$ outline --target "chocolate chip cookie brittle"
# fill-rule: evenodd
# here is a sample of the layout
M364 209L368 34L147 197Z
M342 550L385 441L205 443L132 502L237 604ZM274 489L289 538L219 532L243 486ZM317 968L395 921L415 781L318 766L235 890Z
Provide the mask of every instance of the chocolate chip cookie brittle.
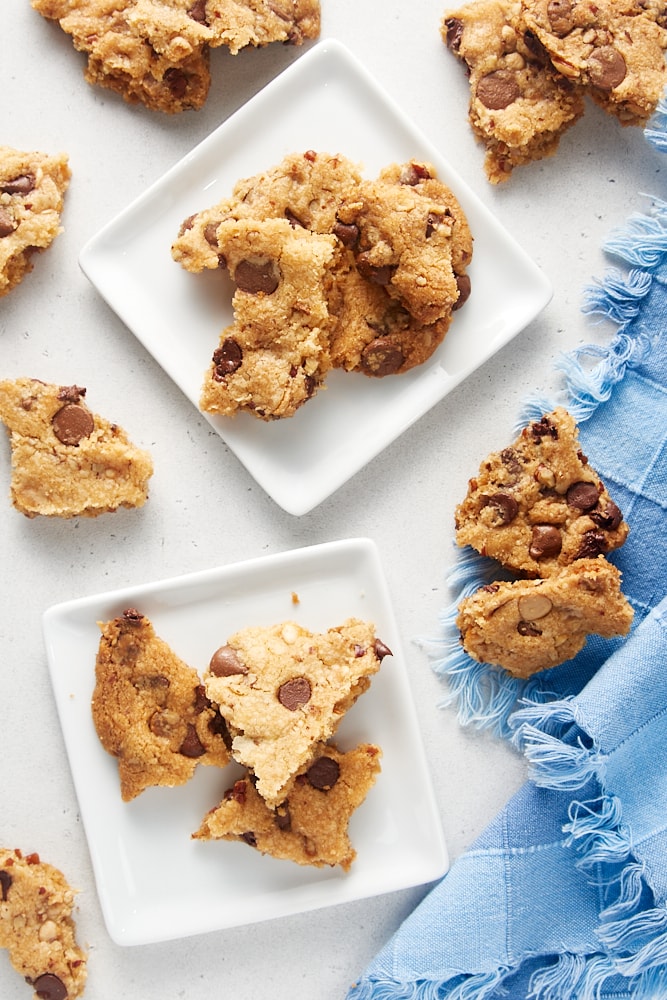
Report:
M22 152L7 146L0 146L0 298L7 294L33 269L33 254L49 247L57 235L62 231L61 218L65 194L71 175L67 156L63 154L52 156L39 152Z
M606 554L622 545L630 531L620 511L597 474L581 451L574 419L565 409L557 409L526 426L510 446L490 455L481 463L478 474L469 483L467 495L455 512L456 540L459 546L470 545L482 554L493 558L512 571L532 577L548 577L576 560Z
M75 895L61 871L40 859L36 853L24 855L20 850L0 848L0 948L7 949L12 965L33 989L35 1000L75 1000L83 994L87 976L87 958L77 943L75 922L72 916Z
M28 517L40 515L61 517L94 516L123 507L140 507L145 503L148 493L148 482L153 472L152 461L148 453L132 445L122 428L90 410L85 400L85 387L47 384L36 379L21 378L0 382L0 419L6 426L10 437L12 469L11 494L13 505Z
M381 750L372 744L362 744L347 752L342 752L332 744L318 744L311 759L299 770L287 798L274 809L270 809L258 793L252 776L248 774L236 781L228 791L220 804L209 812L194 837L201 840L214 840L218 839L242 841L264 854L316 867L340 865L345 871L349 870L356 856L347 831L351 815L364 800L380 769Z
M373 624L349 618L340 626L323 633L313 633L293 622L284 622L274 626L246 628L233 635L213 655L204 679L207 696L215 703L226 720L232 737L231 752L234 758L253 772L258 793L271 808L279 805L289 793L289 786L299 770L310 758L317 743L327 740L335 731L345 713L370 684L370 677L379 669L381 661L391 651L376 637Z
M224 766L229 762L226 727L215 707L209 702L197 672L178 657L164 640L157 636L151 621L134 609L127 609L120 617L100 624L101 634L96 662L96 682L92 700L92 717L100 740L106 751L117 758L121 792L124 801L130 801L148 787L158 785L171 787L183 784L189 780L198 764Z

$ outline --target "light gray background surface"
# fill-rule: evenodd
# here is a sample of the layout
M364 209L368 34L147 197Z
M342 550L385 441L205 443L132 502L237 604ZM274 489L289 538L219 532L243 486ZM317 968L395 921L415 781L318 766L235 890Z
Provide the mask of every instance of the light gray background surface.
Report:
M92 407L123 425L136 443L151 449L156 468L146 508L87 521L26 520L5 501L0 506L2 610L0 614L0 844L32 851L62 868L80 891L77 916L80 938L90 948L88 999L169 1000L233 996L239 1000L342 1000L349 985L426 892L426 886L286 919L154 946L123 949L109 941L97 902L90 861L52 695L41 630L41 613L56 602L330 540L367 535L378 544L410 668L410 678L451 858L464 851L524 779L523 762L490 735L460 729L453 711L438 706L444 690L412 637L437 634L439 613L449 600L444 574L454 558L453 510L484 453L508 442L526 393L555 386L554 361L564 349L609 335L580 314L583 287L611 265L600 248L613 229L664 191L663 164L638 129L623 129L591 104L581 122L564 137L557 157L516 172L509 184L494 189L482 173L482 152L466 124L467 87L463 71L440 41L439 22L445 6L436 0L323 0L322 37L336 37L354 53L416 123L547 274L556 292L550 305L524 332L322 505L300 519L285 513L269 499L99 296L78 268L78 253L88 238L304 51L277 46L232 57L218 49L212 56L213 85L204 110L171 118L129 106L110 92L90 88L82 78L83 60L63 33L30 9L29 0L3 0L0 141L18 148L68 152L73 175L64 215L65 231L18 289L0 302L0 377L34 376L50 382L87 385ZM0 998L22 1000L31 994L0 952ZM0 498L9 491L9 447L0 441Z

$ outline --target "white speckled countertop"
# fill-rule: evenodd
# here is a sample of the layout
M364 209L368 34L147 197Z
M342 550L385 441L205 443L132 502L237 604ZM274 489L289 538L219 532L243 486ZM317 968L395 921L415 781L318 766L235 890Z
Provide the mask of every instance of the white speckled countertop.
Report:
M516 172L509 184L494 188L484 179L481 150L466 124L467 89L463 71L439 40L442 4L433 0L410 6L391 0L323 0L322 37L339 39L367 68L547 275L555 288L552 302L524 331L327 500L300 518L286 513L267 496L94 289L77 265L79 251L91 236L304 51L277 46L232 57L219 50L212 54L213 85L205 109L170 118L126 105L113 93L91 88L82 79L83 60L65 35L30 9L29 0L4 0L2 10L3 59L0 142L20 148L68 152L73 175L63 218L65 230L20 287L0 302L0 377L34 376L54 383L87 385L93 408L117 421L153 455L156 470L146 508L91 520L27 520L5 502L0 507L2 613L0 619L1 774L0 845L38 852L79 888L77 917L80 939L89 947L88 999L202 1000L227 994L241 1000L343 1000L349 985L427 890L423 886L299 915L156 945L120 948L108 936L97 899L91 864L48 674L41 622L44 609L57 602L341 538L370 537L378 546L408 662L412 690L451 859L463 852L523 780L523 762L487 734L461 730L452 711L438 706L443 690L413 637L437 634L439 612L449 600L444 575L453 558L453 510L478 462L488 450L508 443L525 394L554 385L553 362L562 351L605 334L581 315L582 288L611 265L600 248L612 230L664 189L661 161L637 129L623 129L590 103L583 120L564 137L556 157ZM0 998L24 1000L30 991L0 952ZM0 448L0 495L9 490L9 447ZM163 872L165 880L180 878L175 870Z

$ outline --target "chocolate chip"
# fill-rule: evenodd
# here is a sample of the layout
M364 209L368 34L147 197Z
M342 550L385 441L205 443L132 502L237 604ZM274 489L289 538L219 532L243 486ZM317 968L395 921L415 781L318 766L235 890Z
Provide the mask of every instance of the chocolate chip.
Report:
M67 989L59 977L52 973L45 973L33 980L31 985L33 986L36 996L41 1000L66 1000L68 993Z
M280 703L289 711L295 711L310 701L312 693L310 684L307 678L301 676L293 678L287 681L280 686L277 693L277 697Z
M182 236L193 228L196 216L193 214L186 218L181 224L179 228L179 237Z
M587 558L595 558L599 555L605 553L607 549L607 542L605 534L600 531L591 530L583 533L579 549L575 557L576 559Z
M23 174L9 181L4 182L0 187L0 191L12 195L19 195L24 196L34 190L35 186L35 176L32 174Z
M590 511L597 505L599 497L599 492L595 483L587 482L578 482L571 485L566 492L566 496L567 504L571 507L582 512Z
M534 637L542 635L541 630L531 622L524 621L520 621L517 625L517 633L523 636Z
M242 840L246 842L249 846L256 847L257 845L257 841L255 833L251 831L245 831L241 836Z
M609 91L619 86L625 78L627 73L627 68L625 60L622 54L612 46L607 45L599 47L593 50L588 59L588 67L590 82L596 87L605 91Z
M217 233L220 222L208 222L204 228L203 235L206 242L213 248L217 249L218 245Z
M396 269L394 265L375 265L371 263L366 255L362 253L357 258L357 266L360 273L365 279L375 284L382 286L386 286L390 284L393 276Z
M243 358L243 353L241 348L237 341L228 336L223 342L214 352L212 358L214 369L214 377L218 380L222 380L228 375L232 374L241 366Z
M251 294L265 294L269 295L276 291L280 283L281 274L276 262L269 258L254 258L241 260L234 271L234 280L237 286L241 291Z
M312 787L324 791L328 791L335 785L339 778L340 772L340 768L338 762L333 758L326 756L321 756L309 767L306 773L307 778Z
M591 519L600 527L610 531L616 530L620 525L622 521L622 513L619 507L613 501L609 500L604 510L600 509L591 511L590 514Z
M563 37L569 33L574 26L572 15L572 7L571 0L549 0L547 7L547 16L551 29L556 36Z
M333 233L341 242L346 247L351 249L357 244L359 237L359 229L357 225L353 223L344 223L337 219L333 227Z
M506 108L520 97L520 88L514 73L508 70L497 70L481 78L477 85L476 96L485 107L490 110L501 110Z
M142 622L144 617L140 612L133 608L129 608L123 611L122 618L125 622L132 624L138 624Z
M363 350L361 356L361 369L366 375L380 377L395 374L399 371L405 362L405 357L400 349L385 337L378 337L371 341Z
M502 463L503 463L511 474L517 477L522 471L522 466L517 453L513 448L509 447L504 449L503 449L500 455Z
M198 684L194 690L194 694L193 707L195 714L199 715L208 707L210 706L210 702L206 695L204 684Z
M303 228L303 229L307 228L303 223L291 209L287 207L285 210L284 215L287 220L292 228Z
M552 558L560 553L562 546L562 536L559 528L552 525L534 525L532 532L532 536L529 551L531 558L538 560L545 558Z
M458 298L453 307L453 312L461 308L469 298L471 291L471 282L469 277L467 274L455 275L458 292Z
M523 38L525 47L538 64L545 66L549 61L548 54L544 46L535 33L529 30L525 30Z
M52 423L54 433L60 442L66 445L76 446L93 432L95 426L93 417L89 410L80 404L68 403L53 416Z
M542 437L549 437L554 440L558 440L558 429L551 421L548 416L543 416L540 420L532 423L530 427L530 433L536 441L540 441Z
M378 638L376 638L374 644L374 651L377 659L381 661L387 656L394 656L390 648Z
M3 902L7 900L8 892L13 882L12 876L3 868L0 872L0 880L1 898Z
M423 164L413 161L403 166L399 177L399 183L406 185L413 186L417 185L420 181L430 179L431 174L428 168Z
M170 739L175 735L176 730L180 729L181 722L181 718L178 712L164 707L162 710L154 712L148 722L148 727L153 734L159 737Z
M187 11L189 17L198 23L208 25L206 6L206 0L195 0L195 2Z
M186 735L179 749L179 753L184 756L192 759L200 757L206 752L205 748L201 742L197 733L194 725L188 723Z
M232 647L228 645L223 645L216 650L212 656L209 665L210 672L215 676L222 677L247 674L247 668L240 658L236 650Z
M0 238L4 238L12 234L17 227L17 224L9 211L5 207L0 207Z
M217 708L208 723L208 729L213 736L221 737L228 749L231 749L231 740L226 721Z
M438 227L444 222L445 216L441 213L430 212L427 217L425 235L427 239L431 237Z
M447 47L455 54L459 52L460 45L464 27L463 22L457 18L452 17L445 20L446 33L445 40Z
M172 67L165 72L163 79L167 86L171 94L175 99L180 100L185 96L188 86L188 79L185 73L181 70Z
M57 397L60 401L70 403L78 403L86 394L86 388L75 385L59 386Z
M511 523L516 517L519 510L519 506L517 501L511 494L504 492L498 492L490 496L484 498L484 506L490 506L494 508L502 525Z
M285 802L276 808L275 815L275 822L277 827L282 831L286 831L291 829L291 816L288 803Z

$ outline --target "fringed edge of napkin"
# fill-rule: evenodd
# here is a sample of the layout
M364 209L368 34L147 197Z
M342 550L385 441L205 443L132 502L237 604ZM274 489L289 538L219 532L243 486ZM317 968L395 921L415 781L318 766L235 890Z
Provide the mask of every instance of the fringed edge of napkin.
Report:
M643 362L660 333L632 326L653 283L654 273L667 257L667 203L652 198L651 213L631 215L624 227L613 233L603 249L626 263L628 270L610 269L603 280L597 280L585 290L582 312L608 319L616 325L616 333L606 347L588 344L561 356L556 362L556 370L562 372L565 384L557 400L536 396L526 400L517 422L516 431L559 405L565 406L578 424L584 423L600 404L607 401L628 370L635 368ZM447 682L447 692L441 700L441 707L456 706L459 724L490 730L498 737L512 738L508 720L524 700L548 702L555 696L549 689L549 670L527 680L517 679L501 668L475 661L460 646L456 620L461 600L485 584L502 577L498 565L469 549L458 553L455 565L444 578L449 590L455 596L439 617L440 633L436 638L419 638L415 641L426 653L437 676ZM654 128L645 130L648 139L667 151L667 102L656 115ZM577 694L576 690L564 691L560 682L560 695Z

